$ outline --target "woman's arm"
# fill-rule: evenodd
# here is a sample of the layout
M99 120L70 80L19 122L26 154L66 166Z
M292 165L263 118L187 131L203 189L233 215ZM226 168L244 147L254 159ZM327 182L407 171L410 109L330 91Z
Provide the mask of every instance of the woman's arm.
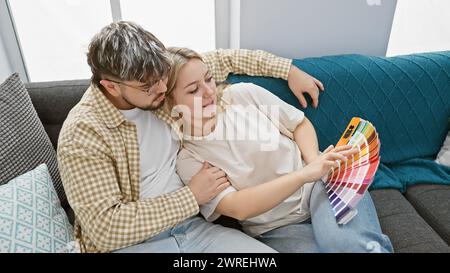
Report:
M314 127L310 121L304 116L304 119L296 128L293 133L294 139L301 152L305 165L309 164L317 158L319 154L318 141L316 133Z
M244 220L261 214L275 207L306 183L316 181L329 172L329 170L337 164L336 160L344 160L349 156L357 152L357 149L352 149L352 145L346 145L335 148L332 146L328 147L325 151L309 164L301 169L275 179L268 182L234 192L229 193L222 198L216 207L215 212L221 214L235 218L239 220Z
M238 219L239 220L244 220L261 214L273 208L291 195L303 185L308 182L303 175L301 171L295 171L291 173L262 184L237 191L229 193L220 201L215 210L217 213Z

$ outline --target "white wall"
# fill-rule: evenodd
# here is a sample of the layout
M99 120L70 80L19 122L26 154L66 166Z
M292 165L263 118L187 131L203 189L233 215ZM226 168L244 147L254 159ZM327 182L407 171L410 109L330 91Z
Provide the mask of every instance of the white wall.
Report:
M391 56L422 52L450 50L450 1L446 0L398 0L397 8L395 14L387 55Z
M385 56L397 0L348 0L342 1L326 0L241 0L241 13L240 48L264 49L286 57L295 58L351 53L355 53Z
M1 83L13 72L9 61L1 35L0 36L0 83Z

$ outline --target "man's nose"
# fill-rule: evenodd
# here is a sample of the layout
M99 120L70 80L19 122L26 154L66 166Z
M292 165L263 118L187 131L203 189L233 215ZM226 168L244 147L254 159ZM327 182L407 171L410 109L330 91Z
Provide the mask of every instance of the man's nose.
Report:
M159 94L164 93L167 91L167 86L166 81L160 80L157 84L155 91L155 92Z

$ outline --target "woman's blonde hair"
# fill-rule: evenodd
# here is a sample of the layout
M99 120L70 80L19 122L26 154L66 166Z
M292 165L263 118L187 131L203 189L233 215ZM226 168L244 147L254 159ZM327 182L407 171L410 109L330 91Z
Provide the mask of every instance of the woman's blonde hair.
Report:
M191 49L179 47L168 47L167 50L169 54L169 58L171 62L171 68L168 75L167 90L166 95L169 96L175 88L176 83L179 73L183 66L187 63L192 59L197 59L203 61L201 55Z

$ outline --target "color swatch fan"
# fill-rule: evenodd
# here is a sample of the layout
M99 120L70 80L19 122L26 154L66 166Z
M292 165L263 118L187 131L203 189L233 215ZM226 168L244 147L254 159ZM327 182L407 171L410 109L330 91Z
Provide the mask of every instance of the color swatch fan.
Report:
M339 166L332 169L328 175L323 180L332 207L338 224L347 224L357 213L356 206L363 196L372 182L379 165L380 159L379 155L380 145L379 138L374 126L369 122L358 117L353 117L336 146L351 145L358 148L359 152L351 156L344 162L340 162Z

